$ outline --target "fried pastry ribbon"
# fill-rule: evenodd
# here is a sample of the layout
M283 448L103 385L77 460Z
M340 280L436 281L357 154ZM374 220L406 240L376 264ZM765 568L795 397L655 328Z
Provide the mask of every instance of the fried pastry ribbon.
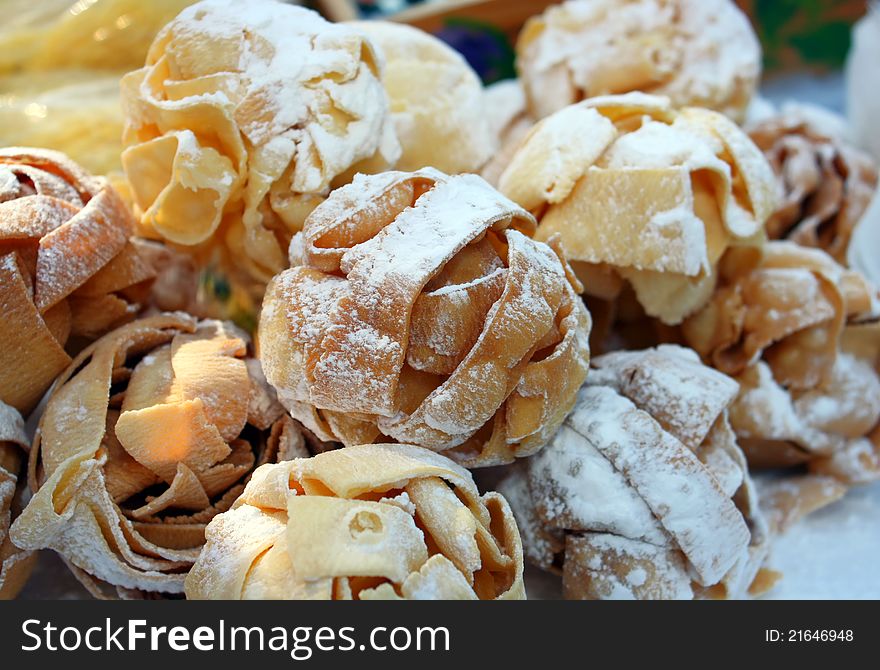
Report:
M258 469L232 510L218 516L207 526L207 543L186 580L186 594L189 599L428 599L467 600L524 599L522 547L514 518L504 497L492 491L481 496L469 472L443 456L419 447L401 444L372 444L345 448Z
M216 321L198 321L186 315L177 313L144 318L113 331L82 351L60 377L48 401L30 458L29 479L34 495L12 527L10 535L17 546L31 550L49 548L58 552L93 595L106 595L113 586L121 597L136 596L141 592L182 593L185 573L195 560L204 541L204 527L217 513L227 510L244 488L244 482L255 466L278 458L304 455L302 436L274 399L255 359L247 357L247 338L232 325Z
M878 178L877 166L870 156L847 144L844 140L821 126L821 120L795 108L765 119L749 130L750 137L766 155L777 177L781 203L765 225L770 239L789 239L805 246L822 248L840 264L847 264L847 252L854 229L866 211L876 190Z
M389 98L392 119L402 150L397 169L409 171L431 166L448 173L477 172L496 148L487 123L487 109L480 78L461 54L433 35L404 24L372 20L349 24L362 31L382 55L384 62L382 81Z
M516 46L517 66L526 91L532 115L540 120L568 105L593 96L643 91L669 96L677 107L692 105L715 109L741 122L760 77L761 48L746 16L729 0L569 0L531 18L520 33Z
M540 567L562 573L564 596L570 599L674 599L740 597L755 583L768 550L768 531L742 454L727 419L727 408L737 394L737 384L730 378L701 364L694 351L666 344L651 350L613 353L597 357L574 410L545 449L519 464L497 488L510 502L522 534L526 559Z
M34 557L32 552L21 550L12 543L8 533L13 518L19 512L21 495L24 482L19 483L19 476L22 471L23 457L29 446L22 418L14 408L0 401L0 600L12 599L17 595L30 574Z
M705 308L682 325L683 338L716 368L736 377L742 387L738 398L731 408L731 422L750 461L754 467L783 467L807 463L812 471L835 476L849 485L880 477L880 379L877 372L880 331L877 321L876 290L858 273L841 267L823 251L802 247L790 242L778 241L767 243L761 263L730 272Z
M391 172L370 177L358 175L352 184L336 190L308 219L301 237L291 245L293 267L277 276L268 287L260 320L259 345L266 376L291 414L322 439L351 445L369 443L386 437L440 451L469 466L499 464L535 452L547 441L570 409L588 368L589 316L576 293L576 282L555 239L548 245L531 240L535 219L474 175L447 176L431 168L414 173Z
M155 271L130 240L134 220L117 192L102 178L93 177L60 153L40 149L0 148L0 301L5 306L0 331L0 400L26 415L30 412L55 378L71 362L65 346L70 338L91 339L131 318L146 301Z
M605 299L616 299L626 279L647 313L670 325L679 323L708 299L714 285L718 263L732 248L759 244L763 239L763 223L775 207L773 174L763 155L735 124L719 113L700 108L672 109L668 98L634 93L594 98L566 108L542 120L528 132L500 179L499 190L536 215L539 222L536 238L544 240L558 233L588 294Z
M270 0L250 2L246 13L235 0L204 0L184 10L156 36L144 66L121 80L125 123L123 165L139 210L142 232L199 251L220 250L231 271L243 267L248 278L264 283L286 265L284 252L292 234L301 228L306 215L354 170L382 169L394 163L400 153L381 80L380 64L369 41L350 26L329 23L310 10Z

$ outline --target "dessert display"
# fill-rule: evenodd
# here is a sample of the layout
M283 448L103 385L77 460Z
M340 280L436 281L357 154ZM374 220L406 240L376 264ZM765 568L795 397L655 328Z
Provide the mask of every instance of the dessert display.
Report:
M250 473L261 464L308 454L297 426L284 413L264 379L257 360L247 355L247 336L228 323L196 320L188 315L171 313L135 321L116 329L82 351L58 379L48 401L30 457L29 476L33 497L14 523L9 535L19 548L32 550L49 548L58 552L88 590L98 597L112 593L128 598L153 593L183 593L185 571L195 562L204 539L205 525L217 514L229 509L241 492Z
M804 246L821 248L842 264L846 265L849 246L855 228L867 210L876 190L878 179L877 165L869 155L851 146L831 129L822 126L821 119L795 109L765 119L749 129L750 137L766 155L777 176L780 195L778 207L765 225L769 239L790 239Z
M572 413L544 450L521 463L498 488L509 500L521 530L526 558L538 567L562 572L563 595L569 599L672 599L744 597L752 586L761 587L759 572L769 549L768 530L743 456L728 421L728 410L737 393L737 383L703 364L692 350L668 345L641 351L616 352L597 357Z
M615 300L627 282L647 314L667 324L677 324L704 304L714 288L718 265L729 252L761 245L765 220L775 208L775 187L769 164L743 131L722 114L701 108L674 109L667 97L631 93L623 95L593 98L565 108L537 123L526 135L498 182L500 191L536 215L539 224L535 239L545 240L558 233L587 294L607 300Z
M378 171L394 164L400 154L381 77L381 61L370 42L356 28L327 22L314 12L270 0L249 1L246 12L234 0L205 0L184 10L159 32L149 51L145 66L123 77L121 86L125 125L122 162L136 204L143 236L162 239L208 256L217 249L230 272L263 284L286 266L286 246L305 218L335 187L349 180L354 171Z
M880 379L877 366L880 347L876 289L855 271L844 269L824 252L783 241L769 242L758 265L727 274L707 305L682 325L683 338L710 364L737 379L741 390L730 410L731 423L753 467L788 467L805 465L813 472L831 475L850 485L880 478Z
M350 24L365 34L384 59L382 82L388 95L392 120L402 150L396 169L410 171L429 166L448 173L477 172L493 153L495 146L488 124L481 83L477 75L461 55L436 37L406 25L382 21L365 21Z
M189 599L401 600L501 600L524 599L522 550L516 524L506 500L494 491L481 495L468 471L433 451L404 444L370 444L331 451L305 459L297 459L259 468L232 509L215 517L208 527L206 545L186 579L186 594Z
M539 450L563 421L587 372L590 318L577 294L579 287L555 237L547 245L530 239L536 225L532 216L474 175L448 176L430 168L412 173L393 172L372 176L357 175L351 184L338 189L308 217L301 235L291 244L291 268L276 276L267 289L259 325L259 349L266 376L291 414L321 439L355 445L391 439L440 451L468 467L506 463Z
M66 346L77 340L89 340L132 318L149 298L149 289L156 272L131 240L135 220L116 191L103 178L93 177L61 153L45 150L13 147L0 149L0 301L5 309L0 324L0 337L5 344L0 351L0 400L26 416L35 406L52 382L72 362Z
M776 109L776 85L757 91L762 61L774 68L798 45L750 7L756 30L732 0L571 0L555 3L510 3L437 3L381 21L355 20L354 3L311 3L339 24L292 0L82 0L8 1L0 44L0 598L94 597L130 599L509 600L551 596L569 599L734 599L760 597L794 572L773 595L803 596L789 530L831 538L838 525L866 534L873 518L858 510L841 525L831 520L878 491L850 490L880 480L880 292L878 168L864 135L873 126L862 104L856 126L803 98ZM814 557L815 542L796 551L803 565L840 575L840 563ZM849 74L865 71L865 20ZM837 501L838 505L797 528L804 517ZM483 36L495 11L506 19Z
M741 121L758 83L761 71L761 48L747 18L732 0L568 0L529 20L521 32L516 45L518 68L533 117L541 119L573 103L596 96L640 91L668 96L676 107L699 106L723 112L737 121Z

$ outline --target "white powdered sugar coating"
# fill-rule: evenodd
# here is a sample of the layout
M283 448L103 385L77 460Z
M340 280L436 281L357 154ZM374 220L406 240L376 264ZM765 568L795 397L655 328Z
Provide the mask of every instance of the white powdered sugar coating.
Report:
M570 417L568 423L600 451L623 473L688 557L701 582L706 585L716 583L734 563L749 541L749 531L734 504L725 496L718 483L703 467L692 453L658 426L649 415L635 409L633 404L609 388L586 386L580 392L575 412Z
M477 175L465 174L445 179L419 198L416 204L399 215L396 220L371 239L353 248L342 257L341 269L352 279L356 277L371 286L382 287L389 281L410 281L412 277L429 279L444 262L494 223L512 215L528 216L520 207L494 190Z
M0 442L9 442L17 444L24 448L29 446L30 441L25 430L25 423L21 415L17 410L0 400Z
M647 505L619 471L587 440L569 426L563 425L549 444L529 461L529 480L534 504L540 511L542 519L552 526L575 530L595 530L606 531L632 538L644 539L657 544L664 543L667 536Z
M602 157L604 166L614 169L620 169L628 167L659 168L682 166L690 171L702 169L711 169L730 176L730 167L717 156L723 151L723 146L719 140L709 133L701 132L683 117L678 117L671 125L657 121L649 120L642 124L637 130L621 135Z
M575 535L570 537L566 547L569 551L586 547L592 556L585 566L579 566L587 575L579 575L580 570L575 570L573 574L589 580L591 590L602 599L617 600L632 600L649 598L675 600L690 600L694 596L686 564L680 553L665 547L614 535L598 533L588 533L581 536ZM620 561L635 565L624 574L618 574L614 567Z
M449 378L426 398L412 417L400 415L387 420L379 419L380 430L402 441L414 441L422 445L432 431L437 431L448 436L440 446L447 448L459 445L472 435L490 419L509 393L508 369L498 360L486 359L485 348L495 346L493 339L498 337L495 322L522 324L548 323L552 319L554 310L548 302L541 285L553 278L559 282L565 281L562 267L553 251L545 244L535 242L515 229L506 229L505 233L508 243L508 261L511 272L522 277L517 294L511 297L512 288L509 282L502 296L489 310L480 336L466 357ZM461 398L479 394L486 398L493 398L498 403L463 403ZM521 336L528 332L528 326L520 326ZM473 361L482 357L486 360L479 364Z
M674 345L662 345L657 348L638 352L614 352L593 359L592 364L596 368L587 379L587 384L611 386L629 399L640 409L659 419L664 428L694 451L701 444L717 418L736 397L739 387L733 379L701 363L697 354L693 350Z
M564 591L571 597L634 598L693 598L692 580L705 587L719 585L732 597L739 597L750 584L766 553L765 523L759 512L743 455L725 414L739 387L734 380L701 364L695 351L671 344L643 351L617 352L598 357L570 415L548 445L503 480L498 488L509 499L523 533L524 549L530 561L548 570L562 558ZM731 498L742 490L741 509Z
M296 310L288 310L287 317L293 328L293 335L297 341L313 346L317 345L332 322L333 311L339 301L350 293L349 285L344 279L329 275L313 275L304 270L299 277L295 271L283 274L279 279L285 291L296 291ZM270 313L262 318L271 318Z
M811 426L821 430L833 429L835 424L844 416L851 423L871 427L880 419L880 379L869 363L846 353L839 353L827 384L833 388L833 394L827 394L821 389L803 394L794 401L794 410Z

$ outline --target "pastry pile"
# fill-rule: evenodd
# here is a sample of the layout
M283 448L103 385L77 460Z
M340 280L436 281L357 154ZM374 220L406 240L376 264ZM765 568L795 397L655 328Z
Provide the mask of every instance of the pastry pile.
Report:
M337 190L313 212L292 245L292 267L276 277L266 291L259 327L260 350L267 377L292 415L322 439L354 446L388 438L434 449L468 466L503 464L538 451L562 421L587 373L590 318L576 291L580 286L568 267L558 239L546 244L533 241L534 218L475 175L448 176L430 168L413 173L390 172L374 176L357 176L351 184Z
M555 574L565 599L745 598L763 594L780 578L769 561L773 540L801 517L880 477L880 293L847 259L877 183L877 166L816 117L789 112L740 128L759 78L760 48L746 19L729 0L569 0L528 21L517 42L518 79L484 89L471 65L439 39L407 26L377 22L331 24L312 11L273 0L204 0L187 7L156 34L142 67L121 77L124 175L94 176L59 151L16 147L0 150L0 597L14 597L25 583L38 550L53 549L94 597L226 599L524 599L524 562ZM221 297L244 295L251 312L226 310Z

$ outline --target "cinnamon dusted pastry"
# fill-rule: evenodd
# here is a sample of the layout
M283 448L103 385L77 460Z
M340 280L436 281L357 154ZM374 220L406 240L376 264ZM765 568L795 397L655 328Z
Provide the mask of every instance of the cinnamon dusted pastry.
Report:
M516 47L518 69L526 90L532 115L540 119L582 99L600 95L642 91L670 96L675 106L697 105L717 110L741 122L760 77L761 48L747 18L731 0L570 0L549 8L542 14L531 18L521 31Z
M518 465L498 488L511 504L521 530L526 558L541 568L562 572L564 596L569 599L671 599L743 597L756 580L768 550L768 533L745 462L727 419L727 409L738 391L734 380L701 364L693 350L667 345L655 349L612 353L597 358L572 414L543 451Z
M391 172L373 176L357 175L353 183L337 190L309 216L302 234L291 243L292 268L278 275L268 286L260 321L259 345L266 376L291 414L322 439L353 445L392 439L441 451L467 466L502 464L541 449L570 409L588 368L590 318L577 294L577 285L556 238L545 244L533 241L534 218L475 175L447 176L431 168L413 173Z
M742 268L726 276L706 307L682 325L683 338L714 366L736 377L742 389L731 409L731 422L753 467L785 467L806 463L813 472L832 475L851 485L880 477L880 379L877 372L880 331L877 326L876 291L860 274L843 268L824 252L777 240L767 244L762 261L753 268Z
M32 552L22 550L13 545L8 535L9 528L12 520L20 510L20 500L24 482L19 483L19 476L22 472L23 458L29 445L24 429L24 423L19 413L13 408L0 401L0 600L11 599L15 597L30 575L34 557Z
M217 516L207 528L207 543L186 580L186 594L189 599L346 599L467 600L524 599L522 548L516 524L506 500L494 491L481 496L468 471L439 454L405 444L373 444L350 447L258 469L232 510Z
M407 25L384 21L363 21L350 24L365 34L383 56L385 65L382 75L382 81L389 98L392 119L402 150L397 169L409 171L431 166L448 173L477 172L490 156L496 146L487 123L487 108L480 79L462 55L433 35Z
M147 301L154 270L130 240L135 222L119 196L104 178L93 177L60 153L40 149L0 148L0 302L5 307L0 324L0 400L27 416L71 359L65 348L69 340L91 339L132 318Z
M808 111L793 108L766 119L750 129L749 133L753 141L763 150L776 174L782 202L766 224L768 237L772 239L786 238L806 246L822 248L841 264L846 264L849 244L855 228L865 213L876 190L878 178L877 166L873 159L821 125Z
M263 283L286 266L285 250L292 234L301 228L307 214L355 171L382 170L395 162L400 153L382 84L379 60L370 42L352 27L328 23L315 12L272 0L251 1L244 13L234 0L204 0L184 10L158 34L148 54L145 66L122 79L122 96L126 123L122 161L139 211L142 232L205 253L219 250L231 273L242 268L249 279Z
M258 362L248 356L246 336L226 322L198 321L187 315L175 313L141 319L113 331L82 351L59 378L40 421L40 431L31 452L29 474L32 498L9 532L16 546L31 550L49 548L59 552L83 584L95 595L107 595L114 586L119 596L132 597L144 592L182 593L184 577L204 542L204 527L217 514L230 508L255 465L306 454L301 436L263 379Z
M635 93L594 98L566 108L542 120L530 130L498 182L500 191L534 213L539 221L537 240L560 234L577 275L583 280L587 294L609 300L618 298L625 282L629 282L647 314L674 325L702 306L712 293L719 262L736 247L758 246L763 239L763 223L775 207L775 188L772 171L759 150L735 124L719 113L700 108L672 109L668 98Z
M490 160L482 167L480 173L492 186L497 186L500 176L511 160L520 142L535 123L527 111L524 91L519 79L501 81L488 86L484 91L484 106L491 134L495 141L496 151Z

